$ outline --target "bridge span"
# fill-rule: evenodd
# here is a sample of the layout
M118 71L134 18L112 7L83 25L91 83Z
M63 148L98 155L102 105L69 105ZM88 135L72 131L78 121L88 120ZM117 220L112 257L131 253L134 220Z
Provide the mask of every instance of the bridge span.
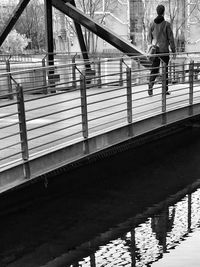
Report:
M115 151L120 147L124 147L131 143L136 145L183 129L199 120L200 111L199 54L184 54L178 55L176 61L171 61L169 68L169 87L170 95L166 95L165 91L166 75L164 65L160 68L160 75L155 85L153 96L148 96L148 82L150 71L140 63L140 57L127 57L96 59L90 62L93 71L88 73L85 69L85 63L78 58L69 63L69 57L64 62L64 56L60 59L55 60L54 66L39 66L27 65L24 70L16 70L5 72L1 66L0 81L0 191L2 193L21 185L29 183L52 172L76 165L77 163Z

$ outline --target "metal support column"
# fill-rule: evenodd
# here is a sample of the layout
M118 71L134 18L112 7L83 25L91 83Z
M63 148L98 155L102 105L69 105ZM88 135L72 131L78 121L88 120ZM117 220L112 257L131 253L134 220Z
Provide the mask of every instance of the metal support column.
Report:
M55 84L54 79L54 49L53 32L53 28L52 9L52 0L44 0L45 16L45 20L46 38L46 49L48 54L47 57L47 62L48 66L52 66L53 67L49 69L48 78L50 86L50 90L53 94L55 92L54 85Z
M52 11L52 0L44 0L45 6L45 20L46 38L46 46L48 54L48 63L49 65L53 65L54 63L54 53L53 55L54 50L53 43L53 28Z

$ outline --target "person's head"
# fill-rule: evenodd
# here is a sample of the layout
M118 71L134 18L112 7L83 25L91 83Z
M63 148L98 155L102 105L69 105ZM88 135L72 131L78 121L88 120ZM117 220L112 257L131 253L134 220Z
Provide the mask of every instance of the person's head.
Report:
M162 5L158 5L156 9L158 16L163 16L165 11L165 7Z

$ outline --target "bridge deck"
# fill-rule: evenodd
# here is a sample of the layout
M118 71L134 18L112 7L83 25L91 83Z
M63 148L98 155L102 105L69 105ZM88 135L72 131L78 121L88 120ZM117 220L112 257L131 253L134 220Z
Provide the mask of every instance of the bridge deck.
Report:
M122 65L118 65L119 61L112 60L112 66L109 62L103 61L101 74L89 77L89 83L86 76L79 74L79 80L66 80L66 69L70 73L66 65L55 66L56 73L61 78L52 84L52 80L45 88L44 84L34 87L31 79L28 84L26 80L31 78L35 81L49 69L34 69L18 72L14 72L10 74L16 82L16 92L12 92L14 99L1 99L0 108L1 115L0 120L0 190L14 183L36 177L92 154L156 129L162 128L180 120L193 116L199 115L200 91L200 85L197 77L192 77L194 72L187 73L174 83L169 84L170 95L165 96L164 81L158 81L155 85L153 97L148 95L148 73L146 69L135 70L128 67L134 63L129 59ZM2 74L2 82L8 80L8 74ZM43 90L51 90L46 94ZM46 77L42 76L42 82ZM73 86L69 87L69 81ZM99 86L99 79L102 80Z
M33 125L36 129L32 132L28 132L28 139L31 139L35 136L45 135L44 137L37 140L37 148L34 149L35 145L35 141L30 141L29 147L33 149L35 153L42 151L42 150L52 148L52 142L55 146L71 141L75 143L77 139L82 138L81 117L75 117L77 110L69 110L65 112L62 114L58 113L60 106L59 104L52 107L48 105L62 101L64 101L61 107L65 107L67 100L72 99L76 99L67 104L69 109L80 105L79 91L76 91L65 94L61 93L57 93L50 97L45 99L45 104L50 107L47 109L41 110L41 105L43 105L43 99L35 101L31 96L31 101L26 103L26 110L32 109L33 110L27 117L27 126L29 130ZM110 88L93 88L88 90L87 94L88 98L88 105L89 135L97 133L100 131L108 131L110 127L113 129L127 123L126 89L114 90ZM156 115L161 113L162 107L162 97L160 85L155 86L154 94L151 98L147 94L147 85L145 86L140 85L133 87L133 107L132 109L133 123ZM171 96L167 96L167 111L187 106L189 101L188 96L189 85L185 83L185 89L180 85L174 85L170 87ZM18 116L4 117L15 112L16 106L5 106L1 111L0 125L3 127L18 122ZM1 161L2 166L10 161L9 154L15 150L20 149L19 147L11 148L6 150L0 157L3 161ZM3 147L15 142L18 137L9 137L5 146L5 140L0 141L0 146ZM198 92L195 95L195 102L198 103L200 99L200 85L194 89ZM18 131L18 123L9 129L11 135ZM70 125L77 125L70 129L64 130L59 133L58 128L69 126ZM7 130L6 128L0 132L0 138L2 138ZM68 117L70 118L67 122L61 120L66 116L66 112ZM50 143L41 147L44 142L44 139ZM45 115L50 113L50 112L54 114L45 118ZM11 102L8 100L2 100L5 104ZM55 134L49 135L47 133L54 131L55 129ZM30 98L27 94L26 101ZM70 136L70 131L75 134ZM59 124L54 123L60 120ZM110 100L106 102L105 98ZM183 90L179 91L180 87ZM59 140L55 142L58 138Z

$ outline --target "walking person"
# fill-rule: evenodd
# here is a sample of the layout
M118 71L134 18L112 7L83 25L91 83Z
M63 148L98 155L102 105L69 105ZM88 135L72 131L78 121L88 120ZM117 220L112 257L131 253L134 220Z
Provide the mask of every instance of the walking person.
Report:
M165 7L162 5L158 5L156 9L157 13L157 17L154 20L150 25L149 31L148 34L148 40L149 44L156 45L156 54L165 54L166 52L166 55L156 56L152 59L152 63L150 76L148 88L148 93L150 96L153 95L153 88L155 81L156 77L158 76L159 72L160 61L162 60L166 65L166 94L170 94L168 90L168 65L170 57L169 56L169 46L173 55L174 59L175 57L175 45L173 33L170 23L164 20Z

